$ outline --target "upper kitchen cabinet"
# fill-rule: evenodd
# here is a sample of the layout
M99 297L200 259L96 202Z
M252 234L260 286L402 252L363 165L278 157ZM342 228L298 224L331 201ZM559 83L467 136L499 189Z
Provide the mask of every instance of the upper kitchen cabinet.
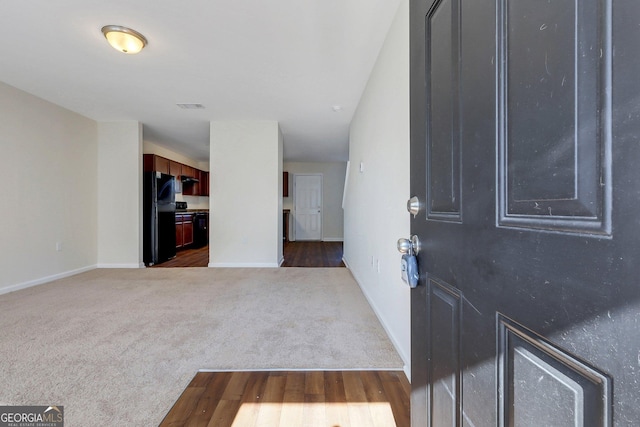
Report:
M186 165L182 165L182 176L191 177L191 178L195 178L195 168Z
M174 176L181 183L182 195L205 196L209 196L209 172L203 171L187 165L153 154L144 154L143 159L143 165L144 171L156 171Z
M200 181L199 185L200 189L200 195L203 196L209 196L209 172L205 171L200 171Z
M143 171L155 171L160 172L166 174L170 174L170 160L163 157L151 154L145 154L143 157Z
M197 196L201 195L201 171L189 166L183 165L182 174L183 178L182 182L183 186L183 195L190 195Z
M282 196L285 197L289 197L289 174L286 170L284 173L283 171L283 192Z
M170 174L171 175L175 177L178 177L182 175L182 164L174 161L170 160L169 164Z

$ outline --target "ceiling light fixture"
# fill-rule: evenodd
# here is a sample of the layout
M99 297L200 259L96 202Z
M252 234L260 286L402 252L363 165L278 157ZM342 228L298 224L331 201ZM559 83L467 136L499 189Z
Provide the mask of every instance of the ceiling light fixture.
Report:
M138 32L132 29L126 27L115 25L108 25L101 28L101 30L105 37L113 48L124 53L131 54L135 54L141 51L146 46L147 42L146 38Z

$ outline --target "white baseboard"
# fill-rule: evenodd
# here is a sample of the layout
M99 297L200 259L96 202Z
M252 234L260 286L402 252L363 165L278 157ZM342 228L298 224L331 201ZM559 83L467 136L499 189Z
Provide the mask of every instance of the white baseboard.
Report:
M343 238L337 237L324 237L322 240L322 241L327 242L343 242L344 240Z
M0 289L0 294L4 294L39 285L47 283L56 280L68 277L88 271L98 268L95 264L90 266L84 267L77 269L71 270L53 275L44 277L37 279L13 285L8 286Z
M283 256L282 256L279 261L278 266L279 267L281 267L285 260Z
M209 263L207 267L214 268L277 268L279 267L278 263Z
M352 275L381 324L387 335L390 339L394 347L400 356L404 363L403 369L410 382L411 378L411 361L410 354L405 354L395 337L388 327L383 317L381 316L380 311L368 293L366 288L362 285L362 281L357 276L351 268L349 268L349 263L343 255L343 261L351 273Z
M114 269L119 268L117 269L145 268L144 264L126 263L99 263L96 268Z

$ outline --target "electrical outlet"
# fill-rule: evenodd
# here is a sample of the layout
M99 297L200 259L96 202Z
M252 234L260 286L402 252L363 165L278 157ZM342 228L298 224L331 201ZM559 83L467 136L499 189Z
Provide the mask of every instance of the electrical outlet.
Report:
M55 247L58 252L62 251L62 242L56 242L56 243Z

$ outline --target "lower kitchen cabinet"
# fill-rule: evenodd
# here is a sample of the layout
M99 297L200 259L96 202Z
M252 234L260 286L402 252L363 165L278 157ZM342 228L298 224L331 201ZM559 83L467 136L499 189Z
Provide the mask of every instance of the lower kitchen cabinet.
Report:
M188 246L193 244L193 224L194 214L176 214L176 248L180 248Z
M176 216L176 248L181 248L183 245L183 226L182 219L180 216L180 222L178 222L178 216Z
M187 220L185 215L185 220L183 223L183 246L188 246L192 244L193 244L193 215L188 215L189 219Z

